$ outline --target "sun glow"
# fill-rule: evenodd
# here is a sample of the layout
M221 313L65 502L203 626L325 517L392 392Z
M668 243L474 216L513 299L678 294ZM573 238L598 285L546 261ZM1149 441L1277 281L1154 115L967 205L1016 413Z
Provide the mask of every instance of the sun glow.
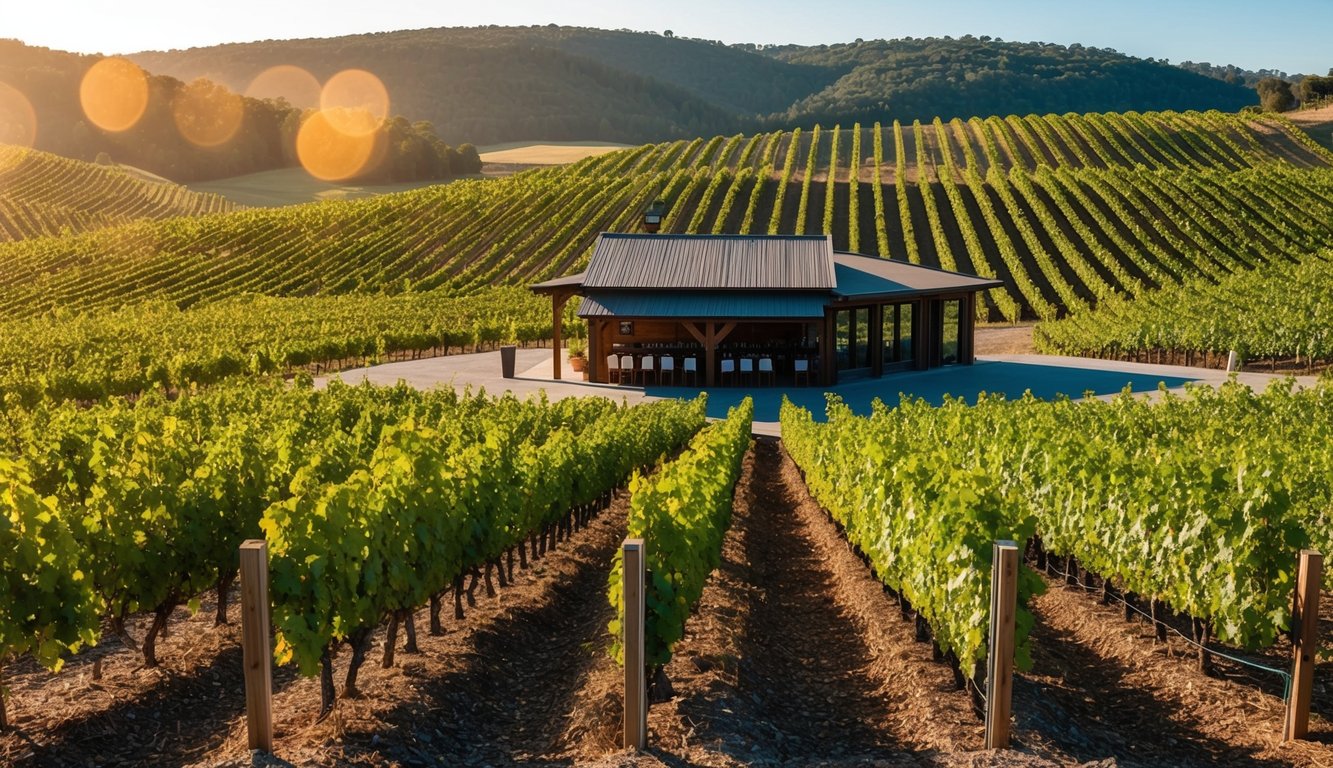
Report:
M263 71L251 81L245 92L246 96L258 99L275 99L282 98L292 105L299 107L314 107L320 105L321 89L319 81L308 71L298 66L290 65L277 65Z
M85 73L80 86L80 99L84 113L95 126L110 132L123 132L133 127L143 115L147 107L149 98L149 88L147 75L141 68L124 58L113 57L104 59L95 64Z
M336 127L326 111L313 112L303 123L297 137L296 146L298 158L306 171L316 178L327 181L342 181L356 176L371 168L377 159L377 133L349 134Z
M182 136L195 145L206 148L219 146L231 140L240 129L244 116L244 105L241 97L218 85L203 79L198 79L182 88L176 95L172 108L173 118Z
M365 136L375 133L384 122L389 112L389 95L382 81L372 73L358 69L348 69L337 73L326 82L320 94L320 108L335 129L350 136Z
M0 144L7 144L30 148L36 143L37 119L33 106L24 93L4 82L0 82Z

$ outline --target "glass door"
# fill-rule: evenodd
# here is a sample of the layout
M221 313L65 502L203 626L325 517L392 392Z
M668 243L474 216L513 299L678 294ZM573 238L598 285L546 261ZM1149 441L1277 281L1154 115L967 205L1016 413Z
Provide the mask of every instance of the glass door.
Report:
M870 368L869 323L869 307L837 311L835 315L835 352L838 371L855 371Z
M913 306L910 302L899 304L887 304L882 306L882 317L883 363L886 369L903 369L913 367L914 361L913 330Z

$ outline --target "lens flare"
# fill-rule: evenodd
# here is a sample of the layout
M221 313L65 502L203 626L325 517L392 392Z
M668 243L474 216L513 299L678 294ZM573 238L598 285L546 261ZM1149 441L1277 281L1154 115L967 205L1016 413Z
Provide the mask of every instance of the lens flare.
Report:
M244 115L244 105L241 97L218 85L204 79L198 79L183 87L176 95L172 107L173 118L180 133L188 141L198 146L208 148L220 146L231 140L241 127Z
M149 96L149 87L146 73L134 63L122 58L114 57L104 59L93 65L85 74L80 86L80 98L84 113L95 126L110 132L123 132L133 127L143 115L147 107Z
M357 135L348 134L337 128L325 112L313 112L303 123L298 133L296 143L297 155L303 167L311 175L324 181L341 181L352 178L369 170L376 153L377 138L378 134L372 133Z
M348 69L337 73L325 83L320 95L320 107L330 123L338 130L351 136L365 136L375 133L389 115L389 96L387 90L379 78L367 71L358 69Z
M319 106L322 89L318 80L308 71L300 67L292 65L278 65L265 70L253 79L245 91L246 96L258 99L274 99L283 98L294 106L303 108Z
M15 145L29 149L35 145L37 125L36 115L32 104L22 92L4 82L0 82L0 144Z

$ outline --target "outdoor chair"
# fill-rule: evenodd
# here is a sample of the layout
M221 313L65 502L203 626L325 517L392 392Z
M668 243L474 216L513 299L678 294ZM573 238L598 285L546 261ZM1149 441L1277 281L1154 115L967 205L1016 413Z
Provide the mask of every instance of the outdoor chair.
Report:
M639 363L638 373L642 380L643 386L647 386L649 375L655 375L655 363L653 355L643 355Z
M621 365L620 356L616 354L607 355L606 361L607 369L607 379L608 383L623 383L623 372Z
M759 360L758 369L760 375L759 378L761 383L765 375L767 375L771 385L776 385L776 379L774 367L772 358L764 357Z
M674 357L670 355L665 355L661 358L659 373L659 382L665 386L669 376L673 386L675 382L674 375L675 368L674 361Z
M697 386L698 381L697 358L693 357L686 357L683 362L683 373L682 377L683 383L688 375L691 386Z
M752 381L754 377L754 359L746 357L740 360L740 380L743 386L745 382L748 375Z
M804 376L806 386L810 385L810 371L809 360L804 358L799 358L794 361L794 383L799 386L801 382L801 377Z
M721 360L721 371L720 381L725 383L729 374L733 379L735 378L736 366L735 360L728 358Z

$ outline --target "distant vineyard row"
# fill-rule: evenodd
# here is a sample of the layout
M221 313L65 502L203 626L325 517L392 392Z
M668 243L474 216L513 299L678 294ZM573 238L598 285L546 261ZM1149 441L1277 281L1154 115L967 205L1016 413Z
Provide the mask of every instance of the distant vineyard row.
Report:
M1333 238L1333 156L1283 120L1211 114L1126 114L1011 118L787 132L651 145L497 181L465 182L362 201L338 202L124 226L90 236L40 239L0 247L0 316L28 315L58 307L91 309L162 298L184 307L248 292L287 296L438 289L460 295L491 285L540 280L579 269L597 232L631 230L646 204L661 196L671 205L665 231L748 233L830 232L837 247L995 277L1006 283L979 303L981 313L996 318L1053 317L1111 293L1131 293L1193 277L1216 278L1274 260L1295 259Z
M1274 368L1280 359L1310 369L1333 359L1333 252L1325 252L1294 264L1286 263L1229 276L1216 283L1197 280L1149 292L1132 300L1110 299L1091 310L1038 326L1035 336L1039 348L1049 353L1145 360L1165 359L1177 362L1220 365L1233 350L1245 361L1267 360Z
M195 192L176 184L143 180L117 168L92 164L13 146L0 145L0 243L37 237L84 232L143 219L161 220L167 218L233 211L240 207L220 196Z
M392 297L361 295L296 298L241 296L186 311L164 302L147 302L116 310L73 316L45 316L0 324L0 394L31 404L46 398L88 401L157 389L182 390L194 384L212 385L230 377L280 375L303 370L318 373L380 362L399 353L434 355L468 351L505 342L533 342L551 338L551 303L518 287L501 287L464 297L452 297L439 292L410 293Z

